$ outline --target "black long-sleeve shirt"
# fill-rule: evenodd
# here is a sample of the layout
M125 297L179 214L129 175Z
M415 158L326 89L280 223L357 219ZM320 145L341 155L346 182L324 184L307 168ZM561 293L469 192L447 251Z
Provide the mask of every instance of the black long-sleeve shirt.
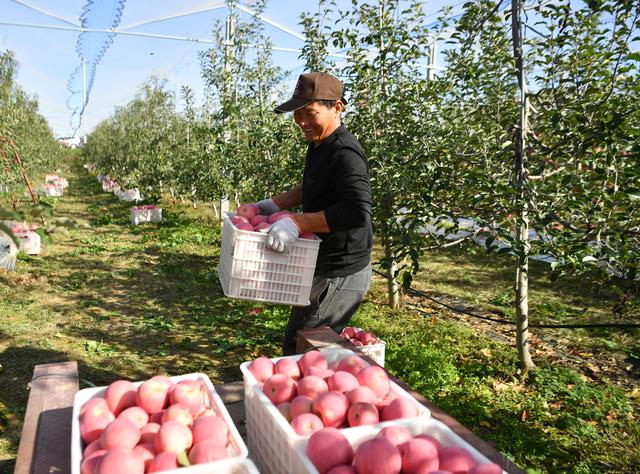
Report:
M368 162L363 150L356 138L341 125L317 147L311 142L307 151L303 182L303 212L324 211L331 232L316 234L323 240L320 246L315 274L329 277L350 275L362 269L369 263L372 245L371 206L372 202Z

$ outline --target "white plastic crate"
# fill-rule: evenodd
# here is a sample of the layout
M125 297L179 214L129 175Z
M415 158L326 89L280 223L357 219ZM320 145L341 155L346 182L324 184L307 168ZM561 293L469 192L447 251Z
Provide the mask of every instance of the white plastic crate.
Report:
M162 222L162 208L155 206L139 206L137 207L132 207L130 211L130 219L132 224L135 225L146 222Z
M46 175L45 179L45 183L50 184L64 188L68 188L68 180L57 175L53 174L54 175Z
M41 251L41 239L40 235L35 232L31 231L24 232L16 232L13 234L17 237L19 244L19 249L25 252L30 255L38 255Z
M176 469L164 472L176 474L203 474L207 472L217 471L218 463L224 466L226 462L227 470L221 470L220 472L233 474L246 472L251 473L255 471L232 470L241 468L231 466L236 462L248 456L248 449L238 431L221 399L207 375L200 373L194 373L170 377L171 381L175 383L186 379L199 381L205 387L206 399L206 407L212 409L223 418L229 428L230 438L230 445L233 455L226 459L210 463ZM72 416L71 454L71 474L81 474L80 469L83 449L79 423L79 415L81 407L89 400L105 394L107 386L79 390L74 397ZM133 382L137 388L145 381Z
M422 434L427 434L432 436L436 439L444 446L455 446L465 448L478 464L490 463L491 461L456 434L447 426L443 423L433 418L417 418L412 420L399 420L393 424L396 426L402 426L406 428L415 436ZM380 432L381 428L374 426L362 426L347 431L343 431L343 433L354 449L354 453L358 446L364 442L375 437ZM320 474L306 454L308 437L296 448L296 454L300 462L299 470L295 471L298 474ZM507 474L505 470L503 474Z
M367 346L357 346L356 348L369 357L375 361L380 366L384 367L385 361L385 342L379 339L380 343Z
M261 474L260 473L254 463L249 458L231 458L214 462L175 469L163 471L163 474L181 474L183 473L190 474Z
M137 188L126 190L120 189L116 189L115 192L116 196L121 200L127 202L138 201L142 200L141 194Z
M60 186L46 185L43 192L47 196L59 197L63 196L64 192L64 188Z
M378 343L370 345L356 346L358 350L372 359L380 366L384 367L385 361L385 348L386 344L383 340L378 337ZM354 329L363 330L362 328L354 327Z
M226 213L224 217L220 261L218 268L219 278L225 295L229 297L299 306L306 306L310 304L309 298L320 242L319 237L313 240L297 238L287 253L279 253L272 251L266 247L267 234L237 229L230 221L231 213Z
M280 412L264 393L255 378L248 369L251 361L243 363L240 367L243 375L245 416L247 424L247 439L251 456L258 466L261 472L268 474L297 473L305 472L301 459L296 453L296 449L308 438L298 435ZM432 415L429 410L393 381L390 381L390 390L397 395L411 400L415 405L421 418L428 418ZM322 351L329 363L358 354L346 349L335 349ZM397 422L395 420L381 422L372 426L379 429ZM296 361L302 358L302 354L286 357ZM340 429L344 433L358 429L358 427ZM271 359L275 362L283 357Z

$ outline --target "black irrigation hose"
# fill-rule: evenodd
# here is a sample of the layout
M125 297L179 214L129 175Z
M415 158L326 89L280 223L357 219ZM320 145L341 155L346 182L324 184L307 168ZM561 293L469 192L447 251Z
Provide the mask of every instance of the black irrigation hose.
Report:
M640 323L596 323L594 324L528 324L528 327L533 328L566 328L570 329L585 328L640 328ZM422 292L411 287L406 291L413 296L419 296L427 299L445 307L455 312L465 314L475 318L503 324L516 326L516 322L476 314L468 311L459 309L438 300ZM374 272L386 278L386 275L374 269ZM429 314L422 311L419 311L425 314Z

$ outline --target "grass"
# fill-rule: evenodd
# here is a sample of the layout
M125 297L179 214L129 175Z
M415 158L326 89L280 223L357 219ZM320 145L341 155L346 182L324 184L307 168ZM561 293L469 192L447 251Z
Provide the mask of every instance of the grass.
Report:
M216 383L240 380L239 363L261 354L277 356L288 313L287 307L228 299L220 291L216 269L221 232L210 210L163 203L164 222L134 227L128 223L128 205L101 191L96 180L77 166L70 174L69 194L53 202L55 214L88 223L56 234L39 258L21 255L18 271L0 273L0 473L12 472L34 364L77 359L83 388L91 384L104 385L118 378L138 380L160 373L174 374L203 371ZM450 312L430 303L421 303L422 313L409 306L398 312L385 307L385 283L378 277L353 324L370 329L387 341L387 367L523 467L542 472L632 472L640 463L640 433L637 379L618 384L586 376L539 351L535 355L539 368L528 374L520 373L512 345L490 337L478 326L455 321ZM469 305L509 316L510 265L508 260L488 258L483 254L449 250L428 255L424 272L416 278L415 286L429 293L444 293L462 299ZM533 270L532 317L539 321L608 320L608 301L589 292L578 282L548 285L542 266ZM619 359L639 356L637 330L600 333L568 331L559 334L563 347Z

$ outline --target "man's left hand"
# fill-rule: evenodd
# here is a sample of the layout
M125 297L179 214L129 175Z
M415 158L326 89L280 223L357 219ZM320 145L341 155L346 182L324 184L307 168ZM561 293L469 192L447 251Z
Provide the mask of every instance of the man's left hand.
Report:
M299 236L300 230L294 219L290 217L286 217L277 221L267 230L268 234L266 243L268 247L277 252L281 253L287 250L291 245Z

